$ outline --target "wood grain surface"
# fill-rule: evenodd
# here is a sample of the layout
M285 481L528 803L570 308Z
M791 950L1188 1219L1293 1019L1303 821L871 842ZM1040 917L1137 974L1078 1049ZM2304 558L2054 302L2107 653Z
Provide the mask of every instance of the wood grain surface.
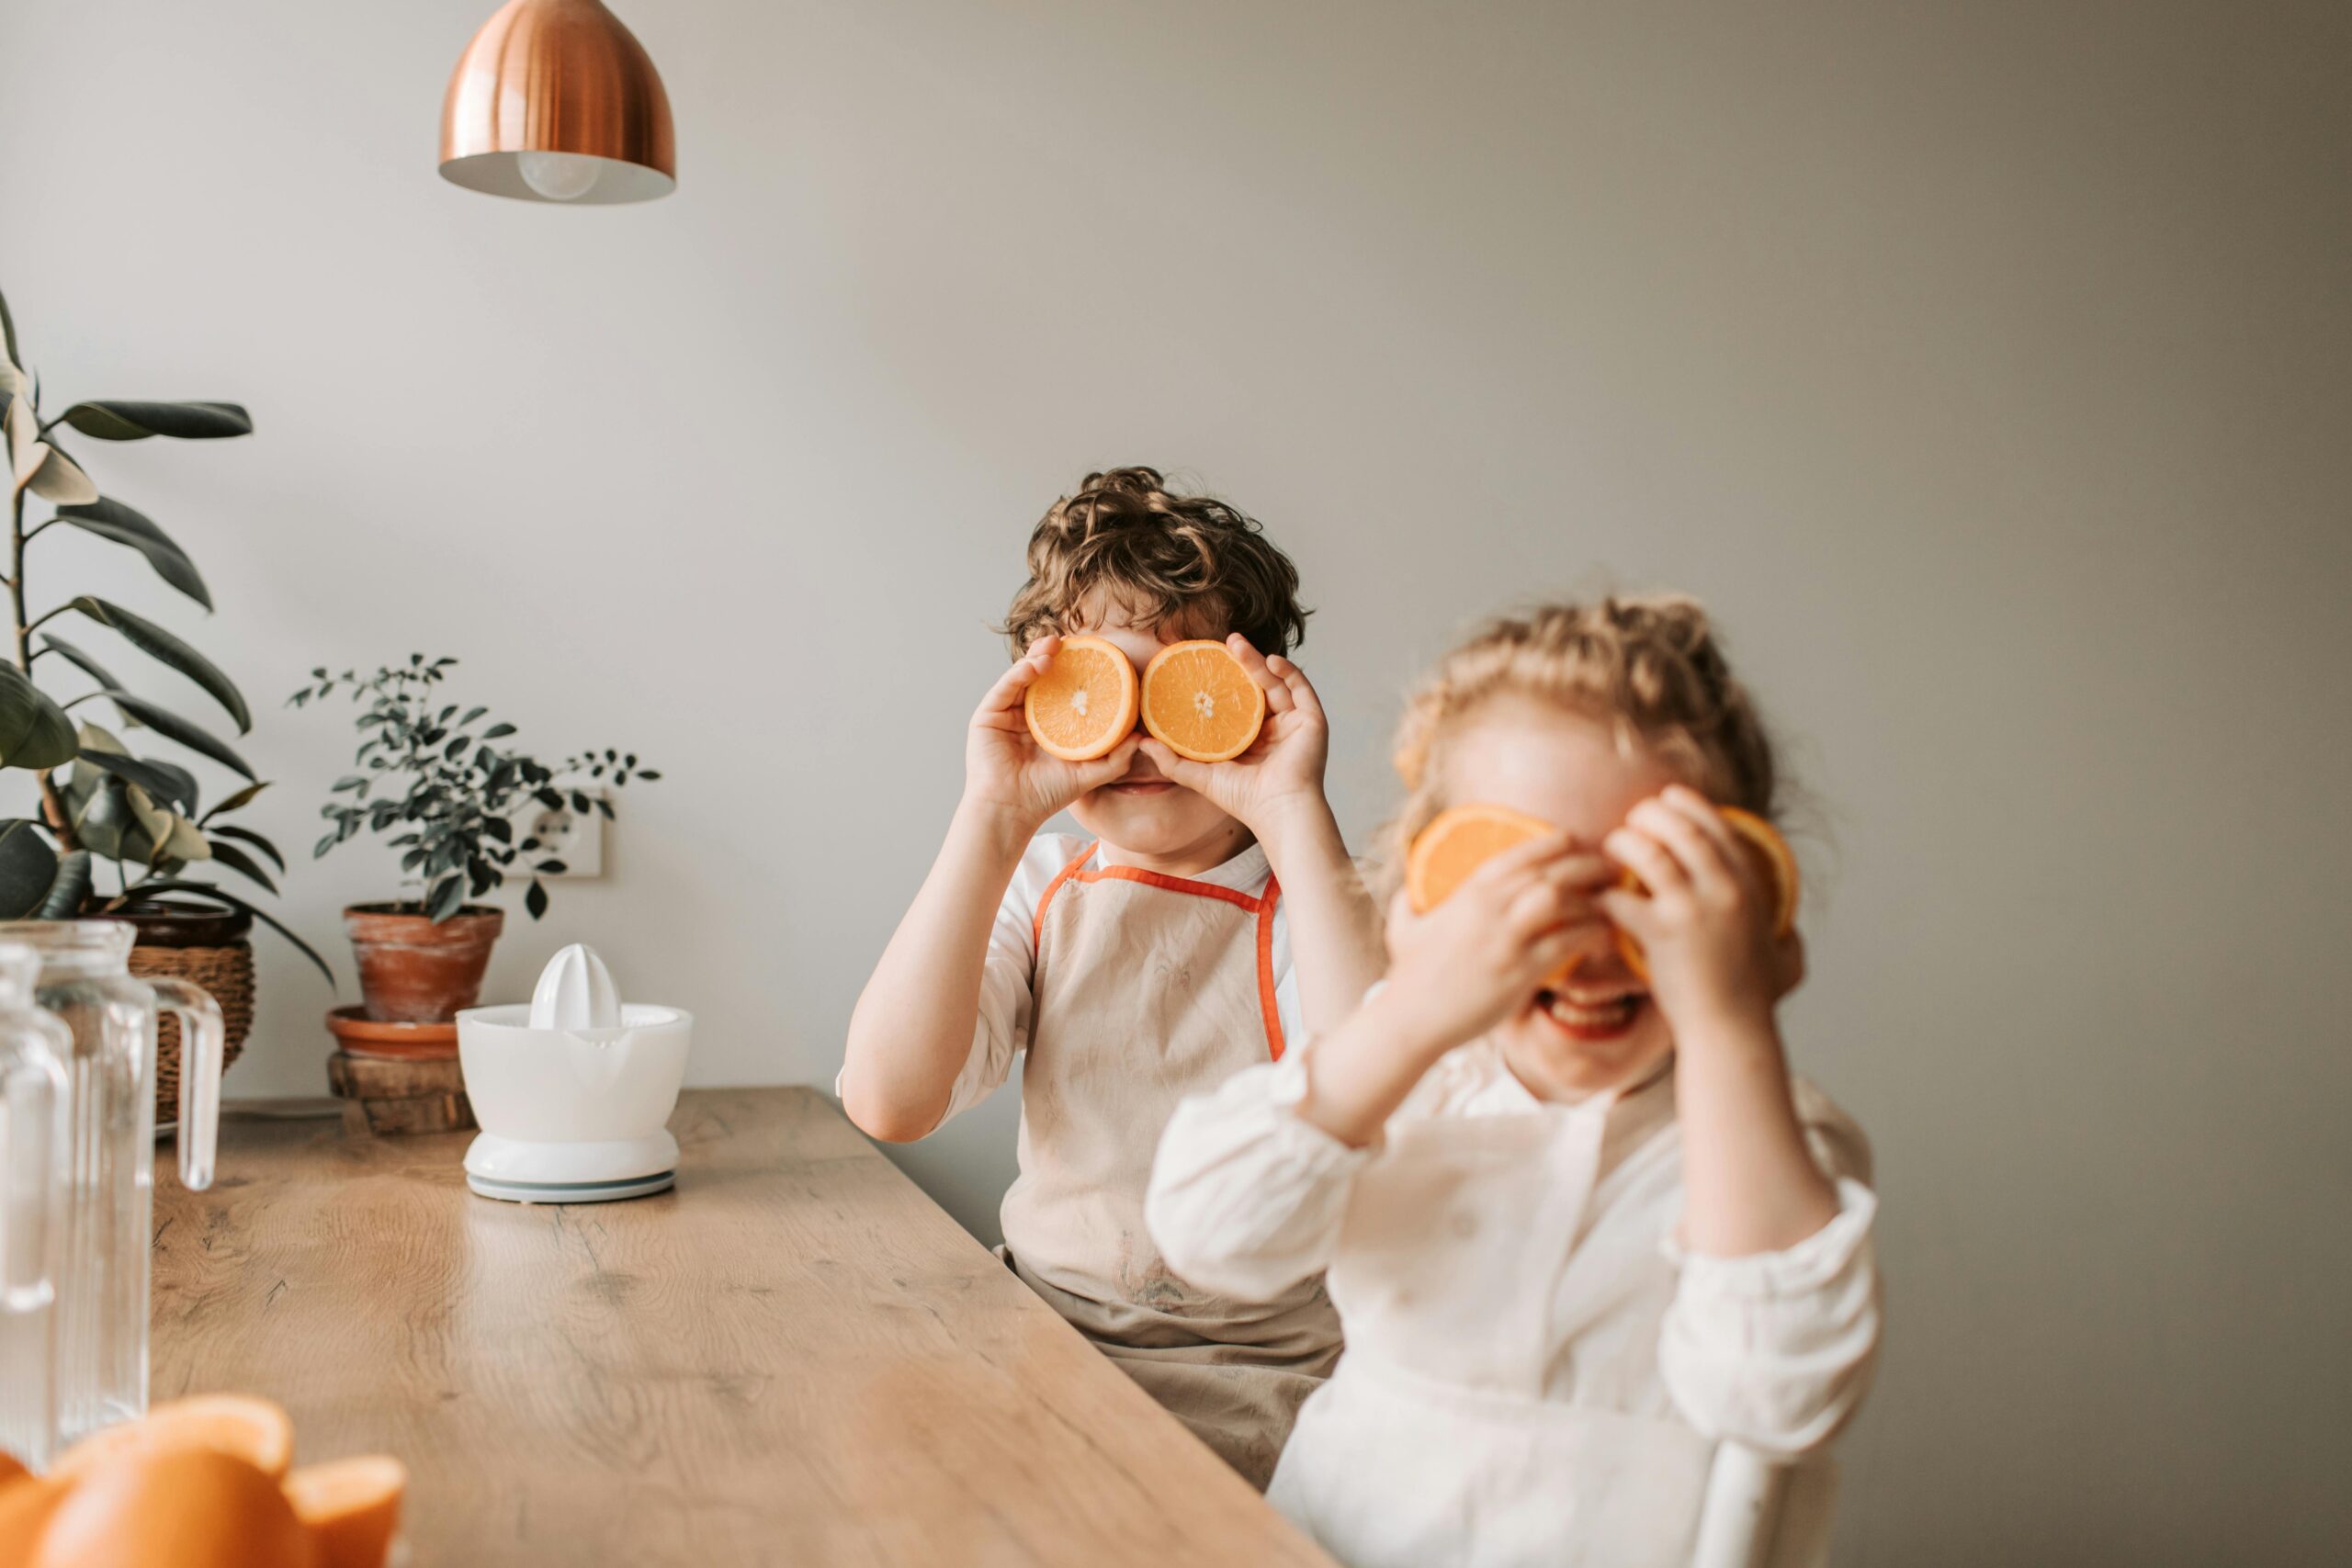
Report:
M329 1121L225 1121L216 1187L192 1195L158 1168L153 1396L241 1389L278 1398L296 1416L300 1461L389 1450L413 1470L408 1528L417 1564L1325 1564L1329 1561L1023 1286L808 1089L688 1091L671 1123L684 1149L677 1191L617 1204L524 1207L472 1196L458 1164L471 1134L368 1139Z

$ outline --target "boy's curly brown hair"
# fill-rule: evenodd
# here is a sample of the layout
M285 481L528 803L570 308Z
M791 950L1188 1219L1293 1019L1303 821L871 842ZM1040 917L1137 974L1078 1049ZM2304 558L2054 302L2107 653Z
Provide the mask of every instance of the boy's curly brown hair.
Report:
M1027 550L1028 579L1014 597L1002 629L1017 660L1036 637L1082 629L1076 621L1098 594L1118 604L1148 630L1168 624L1196 636L1240 632L1261 654L1287 653L1304 638L1308 612L1298 604L1299 576L1294 563L1265 535L1260 524L1227 503L1204 495L1177 493L1149 467L1128 467L1088 474L1075 494L1059 499L1034 529Z

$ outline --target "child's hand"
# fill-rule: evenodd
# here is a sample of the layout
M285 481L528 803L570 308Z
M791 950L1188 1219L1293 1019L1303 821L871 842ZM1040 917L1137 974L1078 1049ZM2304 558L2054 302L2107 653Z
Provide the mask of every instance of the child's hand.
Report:
M1566 835L1553 835L1514 848L1489 860L1433 910L1418 916L1402 892L1392 904L1387 929L1392 963L1382 1001L1412 1018L1433 1056L1480 1035L1516 1014L1604 923L1595 895L1618 874L1598 852L1572 852Z
M1301 807L1327 813L1322 786L1329 739L1328 723L1315 691L1296 664L1279 655L1265 659L1238 632L1225 640L1227 649L1265 694L1267 712L1259 735L1249 750L1226 763L1201 763L1180 757L1156 738L1144 738L1141 748L1164 777L1201 795L1263 839L1280 828L1283 813Z
M1660 795L1639 804L1602 845L1611 857L1635 874L1649 890L1647 897L1618 887L1600 896L1608 917L1643 943L1653 996L1679 1033L1702 1020L1769 1018L1776 1000L1802 977L1803 948L1781 942L1772 935L1773 897L1736 834L1704 796L1682 785L1670 785Z
M1006 814L1026 834L1089 791L1122 777L1129 769L1140 737L1129 736L1103 758L1078 763L1057 758L1038 747L1027 726L1023 706L1026 689L1050 667L1062 639L1051 635L1034 640L1025 655L995 682L973 716L967 734L966 798L968 803Z

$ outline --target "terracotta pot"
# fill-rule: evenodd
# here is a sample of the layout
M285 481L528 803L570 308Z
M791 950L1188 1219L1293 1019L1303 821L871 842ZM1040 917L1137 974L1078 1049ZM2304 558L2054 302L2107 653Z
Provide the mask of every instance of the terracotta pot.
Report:
M503 928L503 912L492 907L466 906L447 920L435 924L412 906L388 903L349 907L345 912L345 930L355 950L368 1019L409 1023L446 1021L477 1002L491 951Z
M333 1009L327 1015L327 1026L343 1051L349 1055L396 1060L455 1060L458 1055L458 1027L455 1021L407 1022L380 1021L368 1018L364 1007L356 1004Z

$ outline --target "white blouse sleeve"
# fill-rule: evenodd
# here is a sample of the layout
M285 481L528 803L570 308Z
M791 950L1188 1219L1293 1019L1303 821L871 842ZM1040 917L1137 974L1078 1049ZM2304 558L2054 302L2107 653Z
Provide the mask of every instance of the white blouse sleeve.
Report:
M1661 1330L1660 1371L1677 1407L1695 1429L1713 1439L1736 1441L1777 1458L1794 1459L1826 1445L1849 1419L1867 1392L1875 1363L1883 1314L1872 1234L1876 1198L1867 1184L1870 1156L1860 1131L1810 1086L1799 1085L1799 1106L1816 1160L1836 1182L1838 1211L1818 1232L1785 1250L1734 1258L1685 1252L1668 1239L1667 1254L1681 1267L1678 1291Z
M1295 1047L1280 1062L1244 1069L1214 1092L1184 1100L1162 1136L1146 1198L1146 1224L1171 1270L1195 1286L1239 1300L1267 1300L1326 1268L1332 1258L1355 1174L1372 1156L1339 1141L1295 1114L1306 1088L1306 1050Z

